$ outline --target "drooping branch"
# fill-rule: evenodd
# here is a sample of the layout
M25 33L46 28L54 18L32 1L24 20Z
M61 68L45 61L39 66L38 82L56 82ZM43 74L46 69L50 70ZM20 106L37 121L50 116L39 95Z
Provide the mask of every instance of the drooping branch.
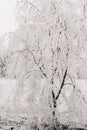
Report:
M64 83L64 87L66 85L74 86L72 87L75 88L75 85L71 83L67 83L65 85Z
M41 66L39 66L38 62L37 62L35 57L32 51L29 50L28 47L26 47L27 51L32 55L34 62L38 67L39 69L42 73L44 77L48 79L47 75L43 70Z
M71 81L74 86L74 78L72 78L70 74L67 74L67 78L68 76Z
M20 41L25 43L25 49L26 49L28 53L30 53L32 57L34 62L38 67L40 71L46 79L48 79L47 74L43 71L42 67L43 69L43 67L39 65L39 61L38 63L33 53L33 51L29 50L27 44L27 42L25 40L21 39L19 39Z

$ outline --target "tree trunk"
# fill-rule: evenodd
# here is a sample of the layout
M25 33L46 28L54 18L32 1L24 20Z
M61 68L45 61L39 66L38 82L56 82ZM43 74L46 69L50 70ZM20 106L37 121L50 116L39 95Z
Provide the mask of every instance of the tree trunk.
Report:
M67 69L66 69L64 74L62 82L59 90L57 96L55 96L55 94L52 88L52 94L53 106L53 110L52 114L54 122L55 121L57 121L56 114L57 104L57 100L58 100L62 90L64 86L65 81L67 73ZM51 81L53 87L54 84L53 79L51 80L52 82Z
M54 122L57 120L56 115L57 103L57 99L56 101L54 97L53 100L53 109L52 113L53 121Z
M55 98L53 101L53 110L54 108L53 113L53 117L55 117L56 113L57 104Z

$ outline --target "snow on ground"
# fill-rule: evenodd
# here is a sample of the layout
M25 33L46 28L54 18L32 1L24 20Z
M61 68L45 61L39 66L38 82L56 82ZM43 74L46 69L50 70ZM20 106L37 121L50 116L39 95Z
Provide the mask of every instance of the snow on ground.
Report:
M27 126L28 127L27 123L28 125L27 120L27 119L22 117L14 118L16 117L11 117L11 118L4 116L0 116L0 130L26 130Z

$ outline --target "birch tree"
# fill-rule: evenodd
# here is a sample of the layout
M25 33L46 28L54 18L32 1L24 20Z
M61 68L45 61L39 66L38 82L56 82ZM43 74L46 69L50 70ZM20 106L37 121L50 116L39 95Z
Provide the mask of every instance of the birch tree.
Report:
M77 73L78 63L81 63L82 59L80 52L81 47L82 43L80 39L81 33L81 27L83 23L82 23L81 19L85 20L84 19L85 15L85 6L84 2L81 9L84 10L84 13L81 12L81 16L77 13L77 9L79 12L79 7L78 9L74 8L74 3L76 6L80 4L79 3L64 1L49 1L51 0L45 1L46 0L40 1L30 1L26 0L28 1L18 1L18 18L20 18L23 20L19 20L19 26L15 33L14 31L13 37L10 41L9 45L10 47L10 51L13 53L14 57L13 56L14 63L13 65L15 70L14 72L17 77L18 74L18 78L23 72L26 78L30 80L32 76L33 77L37 74L40 79L45 79L48 84L47 87L49 88L48 90L49 96L47 96L51 98L48 98L49 102L49 107L51 108L53 120L54 119L56 118L56 113L58 105L58 99L59 99L61 95L65 85L69 85L75 89L75 83L74 78L77 78L78 74ZM15 61L15 56L17 56ZM34 77L32 83L35 79ZM17 68L18 66L18 70L17 72Z

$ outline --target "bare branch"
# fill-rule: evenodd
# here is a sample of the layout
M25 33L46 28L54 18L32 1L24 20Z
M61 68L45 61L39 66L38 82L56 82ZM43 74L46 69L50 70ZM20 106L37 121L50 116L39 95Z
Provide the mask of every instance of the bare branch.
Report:
M64 86L65 81L67 73L67 69L66 69L64 74L62 82L58 93L55 99L56 101L58 99Z
M67 75L70 79L73 84L74 84L73 80L71 76L72 75L67 74Z
M21 41L25 43L26 49L32 56L35 64L37 65L39 69L42 73L44 77L48 79L47 75L46 74L43 70L41 66L39 66L39 64L36 60L35 55L34 57L33 51L29 50L27 44L27 43L24 39L20 39Z
M75 89L75 85L71 83L66 83L63 85L70 85L74 87Z

